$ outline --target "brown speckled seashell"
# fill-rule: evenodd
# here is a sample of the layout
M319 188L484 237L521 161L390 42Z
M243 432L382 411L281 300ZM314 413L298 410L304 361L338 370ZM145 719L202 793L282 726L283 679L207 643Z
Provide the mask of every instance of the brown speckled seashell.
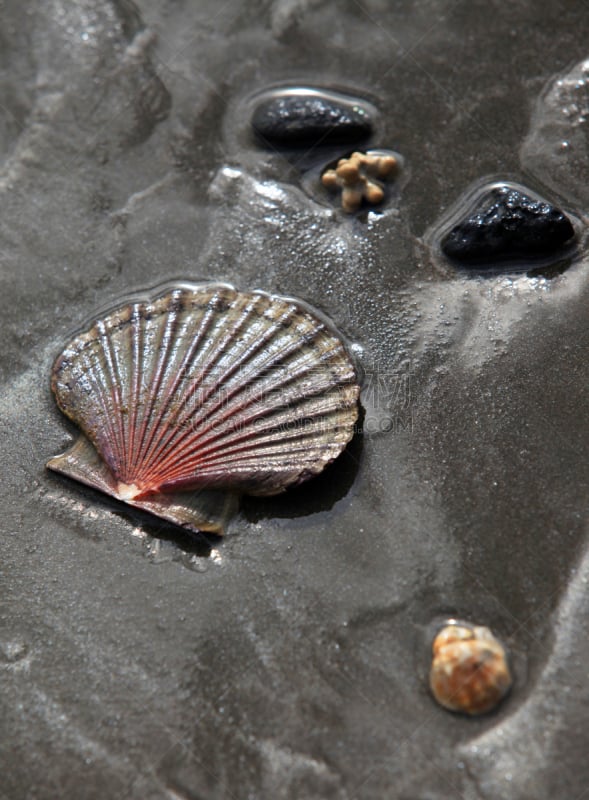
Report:
M430 688L437 702L448 710L474 715L483 714L495 708L511 687L512 679L504 647L486 626L475 626L451 621L436 635L432 646L433 658L430 673Z
M51 459L47 466L122 500L188 528L222 533L238 494L274 495L315 475L340 454L352 436L358 412L359 388L355 368L338 334L326 320L300 302L258 291L241 292L226 284L179 284L146 301L131 302L105 315L72 340L54 362L51 385L60 409L80 427L83 435L69 452Z

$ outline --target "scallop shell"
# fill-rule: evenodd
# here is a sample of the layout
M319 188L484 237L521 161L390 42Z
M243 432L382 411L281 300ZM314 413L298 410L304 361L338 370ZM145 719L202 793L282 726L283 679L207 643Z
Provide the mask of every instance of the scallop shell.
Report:
M258 291L241 292L226 284L178 284L148 301L130 302L94 322L89 329L74 338L55 361L51 385L60 409L81 428L83 436L68 452L49 461L47 466L127 502L191 529L222 533L239 494L274 495L317 474L343 450L352 436L358 412L359 389L356 371L338 334L326 320L300 302Z

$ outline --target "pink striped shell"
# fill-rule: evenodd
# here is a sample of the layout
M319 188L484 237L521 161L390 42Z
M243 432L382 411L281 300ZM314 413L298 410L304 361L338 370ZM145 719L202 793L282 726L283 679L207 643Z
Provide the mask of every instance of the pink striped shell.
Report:
M47 465L123 500L193 529L222 531L223 523L216 523L215 492L223 509L228 505L225 494L273 495L314 476L342 452L353 433L358 411L359 388L355 368L337 332L315 312L299 302L258 291L240 292L226 284L180 284L164 291L151 300L128 303L95 321L88 330L75 337L58 357L52 371L52 388L60 409L80 427L84 438L67 453L52 460ZM196 507L207 507L204 521ZM181 505L182 514L169 508Z

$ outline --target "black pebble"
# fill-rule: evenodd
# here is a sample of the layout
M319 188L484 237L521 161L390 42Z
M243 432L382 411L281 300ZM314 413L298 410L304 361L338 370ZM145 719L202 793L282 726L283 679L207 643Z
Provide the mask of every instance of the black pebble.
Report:
M551 255L571 240L575 233L571 222L561 210L544 200L533 198L508 185L491 188L480 197L474 209L442 238L441 244L442 250L447 256L460 261L476 264L506 260L538 259Z
M372 122L366 109L351 99L349 103L328 95L308 94L287 94L272 97L261 102L253 113L251 124L257 135L268 142L291 146L317 144L350 143L366 139L372 131Z

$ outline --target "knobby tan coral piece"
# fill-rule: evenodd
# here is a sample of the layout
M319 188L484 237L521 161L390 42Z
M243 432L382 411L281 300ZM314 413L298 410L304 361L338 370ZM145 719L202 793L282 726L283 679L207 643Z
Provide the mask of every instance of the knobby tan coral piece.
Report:
M456 623L452 621L439 632L432 645L433 659L430 674L430 688L437 702L448 710L474 715L485 713L494 709L511 687L512 681L505 650L487 627Z
M383 183L394 175L397 169L398 162L394 155L385 154L354 152L349 158L340 159L335 169L329 169L324 172L321 179L324 187L335 190L342 188L342 207L345 212L352 213L358 210L364 199L371 205L380 203L384 197Z

